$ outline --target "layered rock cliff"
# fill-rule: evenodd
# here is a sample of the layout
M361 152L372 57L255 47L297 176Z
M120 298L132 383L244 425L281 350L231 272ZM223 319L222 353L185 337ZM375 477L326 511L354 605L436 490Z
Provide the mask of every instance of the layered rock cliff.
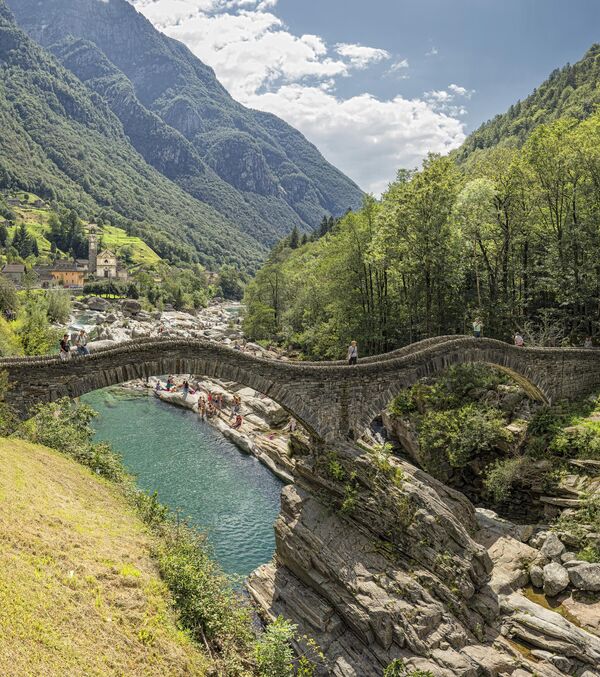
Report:
M282 615L290 618L319 643L327 659L321 672L339 677L376 677L395 659L402 659L409 670L428 670L437 677L492 675L598 676L600 639L554 612L540 607L518 592L527 580L524 568L538 553L501 522L481 521L469 500L408 464L356 445L345 444L315 452L297 436L291 445L296 462L294 483L283 490L282 510L276 524L276 556L274 562L258 569L250 578L247 588L267 617Z

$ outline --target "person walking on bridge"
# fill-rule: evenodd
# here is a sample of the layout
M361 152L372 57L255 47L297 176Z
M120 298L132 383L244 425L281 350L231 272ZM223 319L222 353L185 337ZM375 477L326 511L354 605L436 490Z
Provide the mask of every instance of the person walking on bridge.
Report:
M472 325L473 330L473 334L475 338L480 338L482 335L483 328L483 324L479 317L476 317L473 322Z
M348 348L347 356L348 364L352 366L357 364L358 356L358 351L357 342L353 340Z
M86 334L85 329L81 329L79 333L75 339L75 343L77 350L77 355L89 355L89 350L87 346L88 339Z

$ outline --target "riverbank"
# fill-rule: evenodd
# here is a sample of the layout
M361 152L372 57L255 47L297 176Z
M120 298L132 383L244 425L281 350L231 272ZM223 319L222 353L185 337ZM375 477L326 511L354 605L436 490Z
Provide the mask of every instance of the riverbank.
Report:
M275 548L273 524L280 510L281 481L252 455L244 453L212 426L199 421L195 412L163 402L144 389L137 391L116 387L87 395L81 400L100 414L92 421L95 442L107 442L122 457L124 466L135 476L137 486L151 494L157 492L158 499L206 537L213 557L237 587L258 566L272 559Z

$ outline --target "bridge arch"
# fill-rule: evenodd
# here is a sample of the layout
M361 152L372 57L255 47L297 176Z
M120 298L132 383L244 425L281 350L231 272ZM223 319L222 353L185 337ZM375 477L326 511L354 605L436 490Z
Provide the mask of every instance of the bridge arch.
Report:
M142 339L101 349L88 356L73 356L69 361L63 361L58 357L15 358L0 360L0 371L8 371L11 388L8 398L22 419L27 418L38 403L55 401L63 397L75 398L97 390L134 380L169 374L191 374L235 382L267 395L281 406L313 435L319 437L318 425L311 414L312 409L300 392L288 387L293 380L294 367L283 362L256 358L206 340L168 340Z
M600 389L600 350L545 348L519 348L494 340L458 336L429 339L384 355L360 361L356 367L341 363L297 363L257 358L207 340L189 339L141 339L99 350L88 357L76 357L65 363L57 357L0 359L0 371L6 371L14 387L7 397L22 418L26 418L34 405L64 397L77 397L91 391L135 379L170 373L191 373L239 383L263 393L274 400L293 416L317 439L328 441L347 436L359 436L369 424L403 388L409 387L423 377L436 375L452 365L477 362L491 365L508 373L534 398L546 402L575 397Z

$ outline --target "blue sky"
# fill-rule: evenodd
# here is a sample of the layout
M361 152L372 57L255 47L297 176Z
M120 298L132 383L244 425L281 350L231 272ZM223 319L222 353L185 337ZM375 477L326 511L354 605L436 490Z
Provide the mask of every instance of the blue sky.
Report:
M233 96L245 104L276 113L302 131L332 161L367 190L380 193L400 167L414 167L428 151L445 152L460 144L464 135L530 92L555 68L578 60L595 41L600 41L600 0L129 0L161 30L186 43L203 61L211 65Z

